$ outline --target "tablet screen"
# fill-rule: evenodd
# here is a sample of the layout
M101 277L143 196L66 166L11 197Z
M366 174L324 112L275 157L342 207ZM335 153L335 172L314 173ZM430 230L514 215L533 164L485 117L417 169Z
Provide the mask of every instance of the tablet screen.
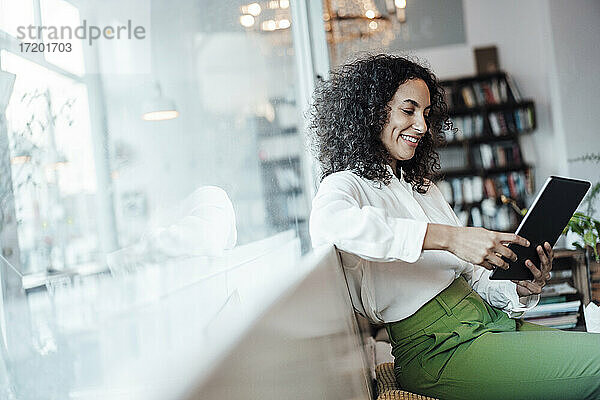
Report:
M592 184L587 181L561 177L551 176L546 181L515 233L527 239L532 244L527 248L516 245L509 246L515 253L519 259L515 262L505 259L511 267L507 270L496 268L492 273L489 279L506 280L533 280L532 272L523 264L529 258L539 269L540 261L535 248L547 241L554 247L562 232Z

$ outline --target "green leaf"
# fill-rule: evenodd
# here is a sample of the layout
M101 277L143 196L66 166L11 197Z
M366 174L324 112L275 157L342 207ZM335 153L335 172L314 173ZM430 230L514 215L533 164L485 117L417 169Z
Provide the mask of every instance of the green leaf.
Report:
M576 242L572 242L572 245L578 249L581 250L583 250L583 246L580 243Z
M584 233L584 228L577 223L574 223L570 225L571 230L575 233L583 237Z
M584 243L589 246L594 247L596 247L595 246L597 242L597 235L594 234L592 230L587 230L583 236Z
M572 162L588 161L593 162L600 162L600 153L589 153L582 156L575 158L570 159L567 161Z
M594 225L594 226L596 230L596 234L600 236L600 221L596 220L593 221Z

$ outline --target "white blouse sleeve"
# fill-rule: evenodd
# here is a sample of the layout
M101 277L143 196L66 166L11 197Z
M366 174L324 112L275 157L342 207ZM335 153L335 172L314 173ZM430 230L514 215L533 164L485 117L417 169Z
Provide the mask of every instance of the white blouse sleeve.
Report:
M471 285L476 292L490 304L505 311L511 318L518 318L526 311L534 307L538 304L540 296L536 295L527 296L525 305L521 303L520 299L516 290L516 284L509 280L490 280L489 278L491 271L477 265L474 265L471 281Z
M329 176L322 181L317 194L313 200L310 221L310 233L314 248L326 244L333 244L340 249L357 255L371 261L395 261L399 260L412 263L418 260L420 256L427 227L427 222L412 219L391 217L385 209L371 206L361 206L358 200L359 196L358 186L347 177L339 174L334 176Z

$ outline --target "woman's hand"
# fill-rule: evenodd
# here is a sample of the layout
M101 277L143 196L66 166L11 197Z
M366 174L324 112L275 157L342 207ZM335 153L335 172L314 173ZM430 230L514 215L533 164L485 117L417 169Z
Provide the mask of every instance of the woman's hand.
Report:
M549 243L545 241L543 249L541 245L536 248L541 262L541 268L538 269L531 260L527 259L524 264L529 268L535 278L530 281L513 281L517 286L517 292L520 297L528 296L533 294L537 294L541 293L542 289L550 278L550 272L552 268L552 264L554 255L553 250Z
M529 242L524 238L512 233L504 233L492 231L483 228L467 227L461 227L433 224L428 224L428 229L425 238L423 249L443 249L451 252L460 258L473 264L480 265L487 269L491 269L498 267L508 270L508 264L500 257L503 256L510 260L517 261L517 255L505 245L512 243L526 247L529 247Z
M524 238L512 233L504 233L492 231L482 228L460 227L450 242L449 250L460 258L473 264L480 265L487 269L491 269L498 267L508 270L509 264L500 257L503 256L513 261L517 260L516 254L505 245L512 243L526 247L529 247L529 242Z

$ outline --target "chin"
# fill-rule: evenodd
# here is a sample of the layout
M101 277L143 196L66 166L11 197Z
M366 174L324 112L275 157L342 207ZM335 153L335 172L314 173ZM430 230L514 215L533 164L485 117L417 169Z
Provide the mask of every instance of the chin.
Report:
M414 151L410 153L404 153L402 156L398 157L398 161L408 161L412 159L414 157L415 153Z

